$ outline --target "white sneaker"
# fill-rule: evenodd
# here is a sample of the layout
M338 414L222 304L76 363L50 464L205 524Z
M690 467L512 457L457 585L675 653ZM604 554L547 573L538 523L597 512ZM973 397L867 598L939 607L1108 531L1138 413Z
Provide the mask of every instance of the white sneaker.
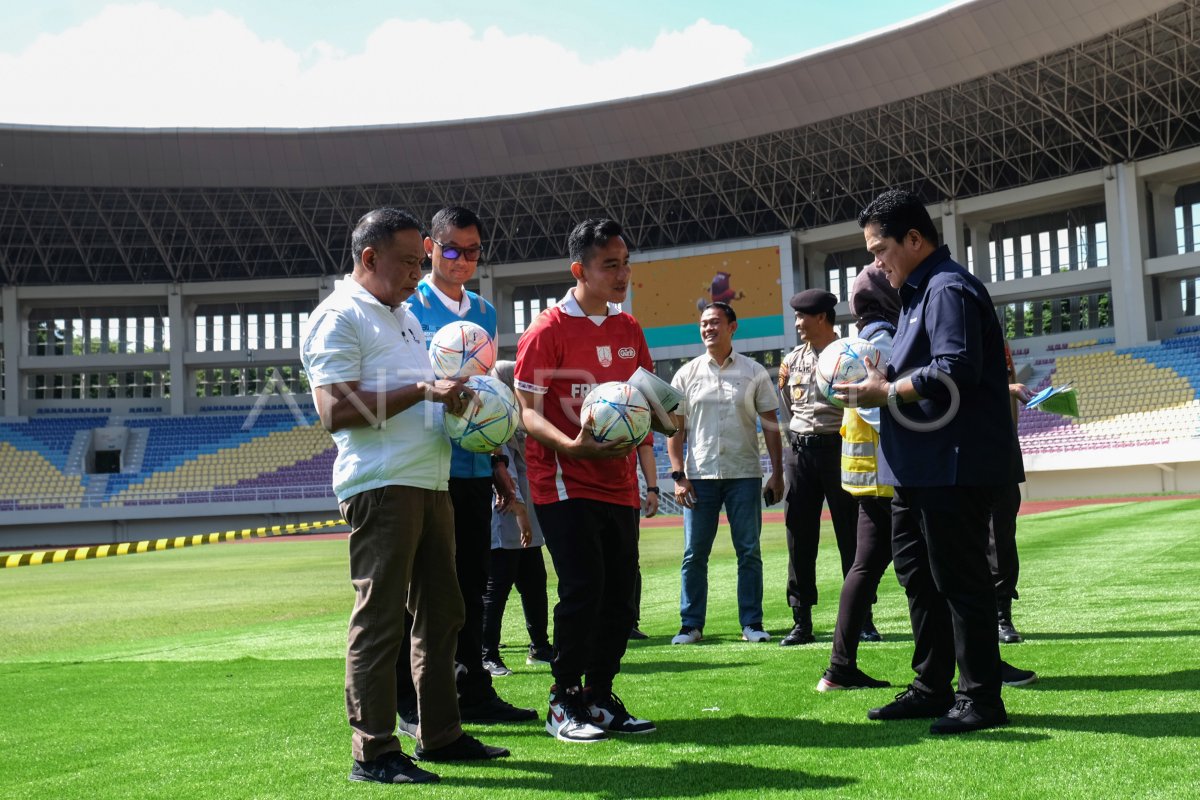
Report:
M677 635L672 638L671 645L690 644L697 643L703 639L702 631L697 628L689 628L684 626Z
M605 731L593 723L580 688L575 686L574 691L559 691L556 684L551 690L546 721L546 731L560 741L588 743L604 740L608 738Z
M761 624L745 626L742 631L742 640L749 642L763 642L770 641L771 637L769 633L763 630Z

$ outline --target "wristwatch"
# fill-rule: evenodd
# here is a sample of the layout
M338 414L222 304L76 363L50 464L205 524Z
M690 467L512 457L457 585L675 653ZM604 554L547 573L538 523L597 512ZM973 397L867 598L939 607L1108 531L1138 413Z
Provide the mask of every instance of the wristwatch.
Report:
M647 493L653 493L661 496L661 491L659 487L653 486L646 489Z
M685 473L682 471L672 471L670 474L671 479L674 481L679 481L685 479Z
M898 381L890 383L887 395L887 401L889 405L899 405L905 402L898 392Z
M505 467L509 467L509 456L502 454L497 455L493 454L491 457L491 465L494 467L499 464L503 464Z

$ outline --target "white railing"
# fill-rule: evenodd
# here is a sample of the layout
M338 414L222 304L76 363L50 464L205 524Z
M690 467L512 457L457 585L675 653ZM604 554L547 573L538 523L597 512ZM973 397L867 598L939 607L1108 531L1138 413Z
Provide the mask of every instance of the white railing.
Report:
M122 495L119 500L112 497L84 497L72 495L31 495L4 497L0 498L0 510L46 510L64 508L92 508L165 505L182 505L196 503L215 503L228 502L243 503L307 499L334 498L331 484L318 485L275 487L244 487L197 491L182 490L150 492L146 491Z

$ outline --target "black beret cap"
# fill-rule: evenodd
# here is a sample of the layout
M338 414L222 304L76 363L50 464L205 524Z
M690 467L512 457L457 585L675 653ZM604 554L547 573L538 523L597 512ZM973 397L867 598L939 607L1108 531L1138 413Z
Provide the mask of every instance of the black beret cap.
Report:
M796 311L808 314L821 314L833 309L839 301L834 294L824 290L813 288L794 294L790 301L790 306Z

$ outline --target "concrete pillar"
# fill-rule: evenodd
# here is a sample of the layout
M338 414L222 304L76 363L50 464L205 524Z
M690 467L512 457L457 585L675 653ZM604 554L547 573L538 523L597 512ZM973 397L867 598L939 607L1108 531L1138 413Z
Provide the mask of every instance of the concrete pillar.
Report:
M185 370L184 356L191 346L192 340L189 315L185 315L181 285L173 284L168 288L167 307L170 324L170 345L168 366L170 378L169 414L182 416L186 411L186 401L193 388Z
M1155 247L1153 256L1160 257L1177 255L1179 244L1177 237L1175 214L1175 197L1178 187L1171 184L1155 182L1148 185L1151 195L1151 213Z
M3 377L5 390L4 394L3 413L4 417L14 417L19 415L20 399L20 382L19 361L22 354L21 339L22 341L17 289L13 286L4 286L0 291L0 301L3 317L4 373Z
M972 252L973 256L972 272L979 280L986 283L991 282L991 260L989 246L989 241L991 224L987 222L970 222Z
M965 265L967 260L965 234L962 222L958 214L956 201L952 200L943 201L941 208L942 230L941 234L943 243L948 246L952 258L959 263Z
M1145 261L1149 251L1147 215L1143 182L1138 178L1136 164L1129 162L1106 168L1105 193L1105 207L1109 245L1111 284L1111 303L1115 320L1114 328L1117 347L1129 347L1146 343L1154 320L1150 279L1145 274Z

